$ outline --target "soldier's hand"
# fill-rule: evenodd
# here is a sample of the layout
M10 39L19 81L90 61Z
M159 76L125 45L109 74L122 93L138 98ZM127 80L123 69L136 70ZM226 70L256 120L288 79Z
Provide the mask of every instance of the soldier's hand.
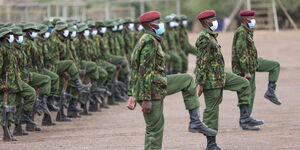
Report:
M198 84L197 86L198 92L198 97L200 97L202 95L203 91L203 85Z
M127 108L130 110L134 110L136 106L136 104L135 100L133 96L130 96L128 100Z
M151 113L152 109L152 102L150 101L143 101L142 106L142 112L147 114L150 113Z
M65 72L64 74L64 78L67 80L70 80L71 78L70 74L69 74Z
M249 80L250 78L251 80L251 74L250 73L246 73L244 77Z
M79 74L81 78L85 78L83 77L87 74L86 73L85 71L80 71Z

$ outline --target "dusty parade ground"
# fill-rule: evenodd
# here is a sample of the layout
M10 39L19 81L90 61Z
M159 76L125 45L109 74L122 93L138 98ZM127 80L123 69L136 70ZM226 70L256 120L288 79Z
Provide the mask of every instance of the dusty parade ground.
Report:
M256 31L255 38L256 46L259 52L259 56L267 59L278 60L281 64L281 72L278 84L277 95L282 99L283 103L281 106L277 106L262 97L267 87L267 73L257 73L257 90L253 113L254 118L264 120L265 124L261 127L261 131L245 131L241 130L238 124L239 113L237 105L237 98L236 93L228 91L224 92L223 102L220 107L220 120L219 124L220 128L217 138L218 145L225 150L300 150L300 31L283 31L278 33L269 31ZM0 141L0 150L143 150L144 130L145 126L140 107L133 111L128 110L125 106L127 104L123 103L121 105L112 107L101 112L93 113L93 115L75 119L71 122L57 123L57 126L43 127L43 131L38 133L32 133L28 136L18 137L18 141L14 142L6 142ZM203 135L189 133L187 130L189 118L188 113L184 108L183 102L180 93L166 97L164 109L165 113L165 130L163 148L165 150L204 150L206 146L206 139ZM218 38L221 45L226 64L226 70L230 71L231 48L233 33L220 33ZM191 75L195 65L195 57L190 55L189 58L189 72ZM190 35L190 42L194 44L197 37L196 32ZM203 97L200 98L202 112L205 107ZM0 132L2 137L2 129Z

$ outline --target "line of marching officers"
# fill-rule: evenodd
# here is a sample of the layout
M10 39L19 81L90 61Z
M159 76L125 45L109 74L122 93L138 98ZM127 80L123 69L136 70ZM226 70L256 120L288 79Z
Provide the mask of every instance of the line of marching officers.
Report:
M4 94L8 95L8 105L15 106L17 110L9 120L8 128L14 127L11 137L4 137L4 139L11 140L16 140L15 136L29 135L26 131L40 131L42 130L34 120L36 114L43 115L42 126L55 125L54 120L59 121L69 121L82 115L91 115L91 112L100 111L101 108L109 108L109 105L116 105L128 99L127 92L129 87L131 70L129 62L134 47L143 33L144 29L137 20L130 18L123 19L115 19L104 21L95 21L88 19L84 21L74 20L69 20L63 21L59 19L55 19L51 21L45 21L40 24L28 22L12 23L0 23L0 88L0 113L2 113ZM169 30L169 34L165 34L164 46L168 49L168 67L166 70L167 74L183 73L187 71L187 55L190 49L196 49L189 44L186 28L188 24L186 16L169 15L166 19ZM55 120L50 113L52 111L58 111ZM4 122L3 115L0 116L1 122ZM21 126L25 124L25 131Z

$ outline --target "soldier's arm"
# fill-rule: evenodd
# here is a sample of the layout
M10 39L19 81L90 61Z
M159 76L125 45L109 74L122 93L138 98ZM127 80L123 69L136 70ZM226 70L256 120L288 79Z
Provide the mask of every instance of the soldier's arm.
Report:
M169 31L167 35L168 50L171 51L175 51L176 50L175 46L175 42L174 38L171 33L171 31Z
M196 43L197 51L197 61L196 78L196 82L201 85L204 85L206 81L206 73L208 69L209 60L210 56L209 49L210 49L209 38L205 36L200 36Z
M249 69L247 49L247 33L243 32L245 31L241 31L237 33L236 34L236 41L234 41L235 43L235 52L238 59L239 59L241 70L242 73L249 73Z
M153 75L154 75L153 73L155 69L155 60L157 48L154 43L153 39L148 39L150 40L145 41L145 43L142 49L141 48L140 59L140 63L138 71L139 76L140 74L140 79L142 82L141 86L143 98L143 100L151 100L151 91Z

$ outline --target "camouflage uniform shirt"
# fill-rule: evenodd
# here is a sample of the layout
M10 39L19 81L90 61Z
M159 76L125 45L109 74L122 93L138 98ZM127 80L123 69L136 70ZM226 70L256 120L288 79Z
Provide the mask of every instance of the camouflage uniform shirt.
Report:
M246 27L242 25L236 30L233 41L232 48L232 69L233 73L240 75L244 75L246 73L255 73L256 70L258 66L257 57L257 52L253 39L253 31L247 27Z
M197 51L197 61L196 78L196 82L199 84L204 86L204 89L209 89L220 88L224 87L225 83L224 61L223 56L221 52L221 47L218 43L217 38L218 34L214 33L211 31L207 29L203 29L200 33L200 34L196 42Z
M161 41L160 37L153 32L149 31L145 31L145 32L134 49L131 58L132 73L131 88L129 91L129 95L133 95L137 101L154 100L162 100L165 96L167 92L166 91L167 82L165 72L164 74L165 66L165 62L164 53L161 47Z

